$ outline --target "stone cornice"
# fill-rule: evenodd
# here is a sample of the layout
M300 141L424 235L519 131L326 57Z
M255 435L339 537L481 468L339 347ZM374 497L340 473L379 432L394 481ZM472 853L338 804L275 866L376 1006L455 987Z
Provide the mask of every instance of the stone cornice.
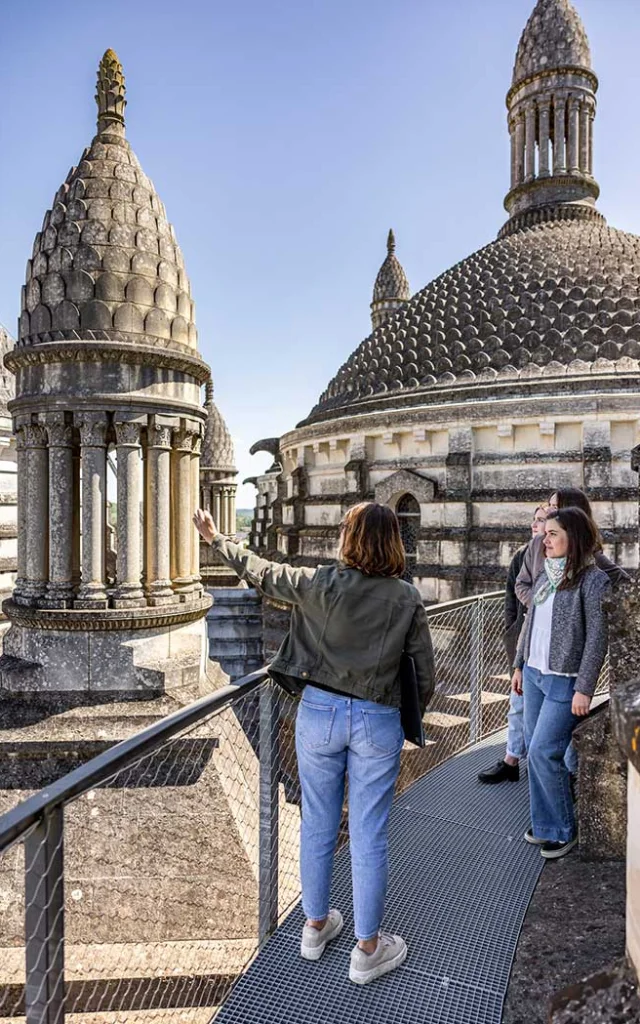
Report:
M503 371L490 380L454 381L421 388L383 392L343 405L313 413L280 439L281 451L305 441L337 434L346 437L387 426L395 428L400 425L435 423L445 429L457 415L465 422L483 419L493 415L512 416L520 421L530 415L536 415L536 410L528 411L534 402L546 407L551 402L554 416L580 415L576 403L630 401L629 408L640 399L640 369L636 366L630 371L598 373L593 368L594 364L585 364L586 372L580 375L572 373L567 367L556 364L558 370L530 376L513 368L507 374Z
M69 362L116 362L141 365L150 365L177 370L194 378L198 383L203 384L210 378L210 368L201 358L186 351L179 351L161 347L161 340L158 346L144 345L133 346L126 343L107 340L103 341L56 341L30 346L17 347L6 354L4 358L4 366L15 374L25 366Z
M96 611L29 608L17 605L10 598L2 603L2 610L11 623L20 626L37 629L82 632L122 631L162 627L188 623L202 618L211 606L212 598L207 595L197 600L169 606Z
M515 82L510 88L506 97L506 106L509 109L517 92L525 86L541 80L569 74L580 75L588 79L593 89L594 93L598 91L599 85L599 81L595 73L590 69L583 66L575 65L568 65L566 66L542 69Z

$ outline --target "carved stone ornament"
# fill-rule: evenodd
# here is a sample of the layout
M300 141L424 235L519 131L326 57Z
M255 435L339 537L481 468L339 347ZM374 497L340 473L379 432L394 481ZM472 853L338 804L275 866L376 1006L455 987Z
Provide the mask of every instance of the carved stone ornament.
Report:
M172 427L163 425L150 425L147 430L148 442L148 448L170 449L172 444Z
M125 421L125 422L115 422L116 440L117 446L130 446L135 447L140 445L141 431L141 425L135 422Z
M106 417L104 413L93 413L89 414L83 414L78 420L81 439L81 443L83 447L103 447L106 445L107 423Z
M64 414L54 414L46 418L46 430L50 447L71 447L73 443L73 426L64 421Z

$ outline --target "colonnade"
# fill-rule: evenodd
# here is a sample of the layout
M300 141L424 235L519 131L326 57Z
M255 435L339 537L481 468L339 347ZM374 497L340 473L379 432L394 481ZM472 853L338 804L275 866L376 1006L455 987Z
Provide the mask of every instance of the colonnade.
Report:
M595 117L595 101L590 97L584 97L568 94L531 98L522 102L511 116L509 125L511 140L511 187L513 188L540 178L570 174L593 175L593 125Z
M132 416L103 412L58 413L16 417L18 502L18 555L14 602L44 608L121 609L170 604L197 599L201 594L198 536L191 522L199 497L199 460L202 430L201 421L155 416ZM107 455L113 448L117 458L117 545L115 581L106 579L107 531Z
M225 535L233 537L236 533L236 484L226 479L207 481L200 483L201 507L210 512L220 532Z

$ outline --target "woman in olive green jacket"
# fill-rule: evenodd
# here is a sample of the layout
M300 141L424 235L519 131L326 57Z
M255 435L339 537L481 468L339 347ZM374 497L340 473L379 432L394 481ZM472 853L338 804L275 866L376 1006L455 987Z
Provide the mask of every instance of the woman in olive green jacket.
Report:
M216 548L225 563L265 595L292 604L291 628L270 668L298 680L304 688L296 722L296 745L302 793L301 872L303 906L308 919L302 933L301 954L306 959L319 960L328 942L339 934L344 924L340 912L329 908L329 890L347 773L349 778L349 823L353 881L355 931L358 942L352 952L349 976L353 982L363 985L402 964L408 952L403 938L380 932L387 884L388 862L387 835L389 814L404 740L400 717L399 665L403 651L413 656L423 713L434 689L434 658L425 610L417 588L403 580L405 557L396 516L390 508L371 502L351 507L343 518L338 564L309 569L268 561L230 542L218 533L209 513L198 511L193 520L202 537Z

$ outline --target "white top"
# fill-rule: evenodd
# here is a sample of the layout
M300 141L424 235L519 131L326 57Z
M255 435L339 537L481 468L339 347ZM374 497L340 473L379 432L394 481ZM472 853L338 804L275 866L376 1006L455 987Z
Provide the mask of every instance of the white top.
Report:
M550 668L549 661L553 612L555 597L555 591L541 604L532 604L532 610L533 618L530 642L529 656L527 662L529 666L538 670L545 675L551 674L569 676L567 673L557 673Z

